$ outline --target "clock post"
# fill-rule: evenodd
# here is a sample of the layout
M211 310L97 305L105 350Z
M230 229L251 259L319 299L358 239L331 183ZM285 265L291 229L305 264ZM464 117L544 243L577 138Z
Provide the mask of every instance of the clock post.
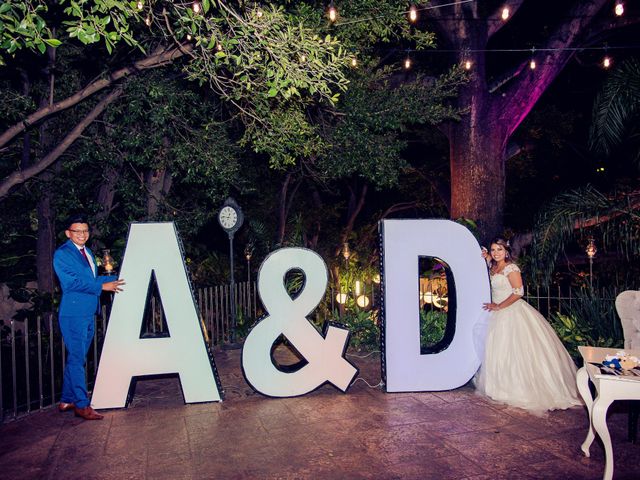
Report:
M230 253L230 295L229 299L230 303L231 329L230 339L233 344L235 339L236 315L234 267L234 261L233 240L235 232L242 226L244 218L243 213L239 205L233 198L229 197L225 201L218 214L218 220L223 229L226 231L229 237Z

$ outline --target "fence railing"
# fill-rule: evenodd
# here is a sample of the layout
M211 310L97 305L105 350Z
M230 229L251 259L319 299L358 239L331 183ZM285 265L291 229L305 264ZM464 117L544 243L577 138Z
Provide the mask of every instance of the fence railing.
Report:
M0 423L51 406L57 402L62 385L62 375L65 364L65 351L56 316L50 314L20 321L12 320L9 325L1 325L0 330ZM236 325L232 320L229 290L229 285L196 289L195 296L209 347L222 346L234 343L242 328L246 334L251 323L265 313L257 295L255 282L236 283L234 294L236 302ZM547 317L556 312L569 313L577 297L572 290L533 288L526 291L525 299ZM95 336L87 357L87 383L91 389L98 367L98 361L107 326L108 308L103 306L102 314L96 317ZM166 323L159 299L153 296L145 313L143 335L149 337L166 335ZM318 312L313 318L320 322L327 320L340 320L348 303L337 302L338 293L329 289L325 298L324 314ZM357 305L357 296L352 295L350 308L359 308L363 310L376 310L379 305L379 287L370 287L368 292L365 288L361 294L369 298L369 303L364 306ZM599 300L613 303L618 291L601 292Z

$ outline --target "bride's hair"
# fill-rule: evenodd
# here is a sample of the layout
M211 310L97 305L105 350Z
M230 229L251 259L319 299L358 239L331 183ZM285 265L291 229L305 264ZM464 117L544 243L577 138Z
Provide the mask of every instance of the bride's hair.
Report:
M493 238L490 243L490 247L494 244L499 245L505 249L506 253L505 262L510 263L514 262L515 260L512 254L511 247L509 241L502 237L497 236ZM495 265L495 261L491 258L491 266Z

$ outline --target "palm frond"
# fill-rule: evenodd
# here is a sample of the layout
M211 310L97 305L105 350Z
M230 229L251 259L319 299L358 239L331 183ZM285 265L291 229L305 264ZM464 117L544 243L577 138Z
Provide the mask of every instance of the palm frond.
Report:
M541 209L534 226L531 273L545 283L549 281L559 255L571 241L575 239L576 233L589 228L591 234L597 234L603 246L620 252L627 257L640 255L640 217L638 213L638 204L629 194L607 197L592 186L567 192L559 195Z
M631 126L632 120L640 111L640 60L632 58L627 60L614 70L606 81L595 102L592 115L592 123L590 135L590 148L608 156L613 148L623 142L626 134Z

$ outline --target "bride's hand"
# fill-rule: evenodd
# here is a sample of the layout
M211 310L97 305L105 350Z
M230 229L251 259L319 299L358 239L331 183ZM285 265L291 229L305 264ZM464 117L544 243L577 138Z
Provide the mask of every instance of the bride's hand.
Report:
M490 255L486 247L481 247L481 256L486 260L490 259Z
M483 305L483 309L489 311L496 311L500 310L500 308L498 304L494 303L484 303Z

